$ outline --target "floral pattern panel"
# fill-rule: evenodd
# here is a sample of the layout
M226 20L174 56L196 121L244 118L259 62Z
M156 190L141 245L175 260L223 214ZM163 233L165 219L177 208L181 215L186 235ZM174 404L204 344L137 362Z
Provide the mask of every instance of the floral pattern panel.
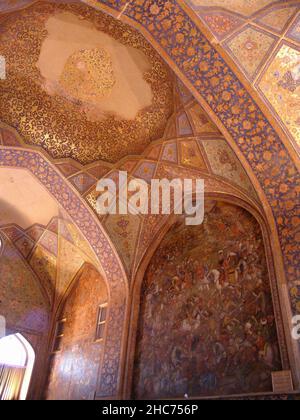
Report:
M2 238L4 248L0 249L0 314L6 318L8 328L18 332L29 331L42 335L46 334L48 330L48 325L50 308L48 306L47 301L40 288L38 279L30 269L29 265L23 260L15 247L7 240Z
M283 44L277 53L266 72L261 79L259 87L265 97L278 114L285 125L288 129L300 147L300 49L295 49L288 45Z
M255 219L247 211L235 206L218 202L211 203L203 224L197 227L187 227L181 219L171 228L150 262L143 282L134 373L133 396L138 399L193 396L224 395L272 391L271 372L281 370L281 366L269 279L261 230Z

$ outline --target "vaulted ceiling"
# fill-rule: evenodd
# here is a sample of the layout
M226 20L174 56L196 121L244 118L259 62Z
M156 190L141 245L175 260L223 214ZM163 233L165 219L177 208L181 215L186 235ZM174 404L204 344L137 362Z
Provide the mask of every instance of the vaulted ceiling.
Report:
M0 121L6 123L0 131L0 144L4 146L37 146L50 154L53 163L81 195L89 207L94 211L97 197L96 186L98 179L104 176L116 179L118 169L128 171L129 175L150 181L152 177L201 176L207 178L207 186L230 193L234 191L258 204L258 198L253 185L239 159L208 115L141 34L124 23L79 2L69 1L11 1L1 2L0 11L12 11L1 15L0 52L7 60L7 78L0 83ZM259 93L258 85L268 74L278 79L276 83L266 83L268 94L273 101L278 100L278 113L262 93L267 108L282 124L292 141L299 141L299 111L298 50L296 45L298 33L299 2L248 1L204 1L188 0L189 4L209 30L212 40L225 48ZM120 255L128 274L138 265L143 254L153 239L153 233L161 224L149 219L121 217L99 218ZM283 56L283 71L271 62L282 46L292 50ZM284 124L283 112L289 117L289 124ZM16 128L20 136L13 133L7 126ZM48 224L38 218L31 223ZM17 7L32 4L28 7L16 12Z
M116 162L127 155L141 153L151 141L158 139L163 135L167 122L173 111L173 79L170 71L155 51L138 32L110 17L83 5L73 4L59 4L39 2L31 7L8 15L1 21L0 54L6 58L6 80L1 82L0 91L0 120L15 127L28 144L42 146L53 158L71 157L84 164L99 160L110 162Z
M4 245L0 250L2 258L0 264L2 272L14 270L15 275L21 275L25 270L27 274L36 277L50 305L57 305L76 274L84 264L88 262L97 266L97 261L89 245L66 214L45 188L41 185L31 173L24 169L0 168L0 235Z
M298 151L300 146L300 6L299 0L282 0L278 1L266 0L186 0L187 4L191 7L210 32L212 41L220 45L233 61L255 89L266 106L268 112L276 118Z
M13 15L12 19L31 16L35 21L36 28L30 39L42 48L39 54L32 55L32 47L27 61L19 62L23 56L10 60L16 73L16 65L22 64L27 69L26 76L22 81L22 85L27 82L27 93L31 78L35 80L35 88L32 93L38 99L40 111L39 120L47 129L45 133L41 133L40 127L31 121L32 114L37 122L36 102L30 102L31 108L18 126L29 144L40 144L55 157L72 157L84 164L100 159L110 162L115 162L127 154L141 153L151 141L161 137L167 121L172 111L172 78L157 55L143 38L127 26L101 14L79 5L79 1L67 0L51 2L39 1L44 3L39 17L38 7ZM258 93L270 114L276 118L298 152L300 139L299 104L300 80L299 76L300 48L299 28L300 20L298 0L186 0L186 2L209 30L213 41L221 45L225 53L229 55ZM0 7L0 13L18 9L37 2L32 0L2 0ZM60 131L65 122L66 111L72 123L67 126L68 132L61 140ZM93 54L96 45L105 41L107 51ZM20 92L12 110L23 107ZM95 67L102 68L102 80L95 76ZM56 54L55 62L47 59L54 47ZM15 32L17 21L13 24L7 21L11 31ZM97 143L96 151L93 142L101 137L104 141ZM90 72L90 78L82 79L84 72ZM121 106L125 95L128 103L125 107ZM9 50L13 40L7 40L6 46ZM25 52L21 41L19 45L20 53ZM103 78L104 69L108 70L110 75ZM81 128L75 131L73 127L79 122ZM117 135L119 142L108 140ZM60 49L54 39L59 39ZM64 22L63 30L58 22ZM91 33L87 43L85 36ZM40 107L40 101L44 101L44 106ZM91 97L89 90L95 91ZM82 52L77 51L81 44ZM15 81L19 77L15 72ZM76 27L76 34L71 30Z

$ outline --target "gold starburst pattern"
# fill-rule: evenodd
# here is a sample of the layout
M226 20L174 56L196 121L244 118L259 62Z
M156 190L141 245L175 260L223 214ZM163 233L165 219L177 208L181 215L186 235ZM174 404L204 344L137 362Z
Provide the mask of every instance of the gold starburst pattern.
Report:
M108 96L112 93L112 89L116 82L112 66L112 62L109 54L102 48L87 50L81 50L70 56L65 65L60 81L61 86L66 92L72 98L85 102L93 102Z

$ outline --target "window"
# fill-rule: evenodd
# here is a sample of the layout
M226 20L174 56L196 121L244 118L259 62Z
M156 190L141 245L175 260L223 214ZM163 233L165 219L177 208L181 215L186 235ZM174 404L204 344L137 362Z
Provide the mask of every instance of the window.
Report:
M4 248L4 241L2 237L1 236L0 234L0 257L3 252Z
M32 372L35 360L35 353L29 342L20 334L13 335L10 335L0 339L0 400L25 400L26 398L30 383Z
M62 319L57 322L55 338L54 343L53 352L57 352L61 351L61 346L62 340L64 336L64 331L65 327L66 319Z
M96 336L96 341L101 340L104 338L105 330L105 326L107 318L108 304L106 303L99 306L97 321Z

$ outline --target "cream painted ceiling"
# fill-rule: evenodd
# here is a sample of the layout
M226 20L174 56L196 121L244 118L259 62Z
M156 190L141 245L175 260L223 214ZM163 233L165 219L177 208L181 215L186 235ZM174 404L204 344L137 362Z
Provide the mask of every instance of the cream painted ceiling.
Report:
M33 175L24 169L18 169L0 168L0 226L13 223L16 223L24 229L26 229L36 223L43 225L47 225L52 218L58 215L59 209L57 203L39 183Z
M73 101L82 101L82 110L90 120L100 121L106 118L106 113L112 113L118 118L128 120L134 120L139 112L152 105L153 93L150 86L144 78L144 74L151 69L151 63L142 52L132 47L123 45L112 37L96 29L92 24L69 12L62 12L50 17L45 25L48 35L43 42L37 65L44 80L43 87L48 94L61 96Z

